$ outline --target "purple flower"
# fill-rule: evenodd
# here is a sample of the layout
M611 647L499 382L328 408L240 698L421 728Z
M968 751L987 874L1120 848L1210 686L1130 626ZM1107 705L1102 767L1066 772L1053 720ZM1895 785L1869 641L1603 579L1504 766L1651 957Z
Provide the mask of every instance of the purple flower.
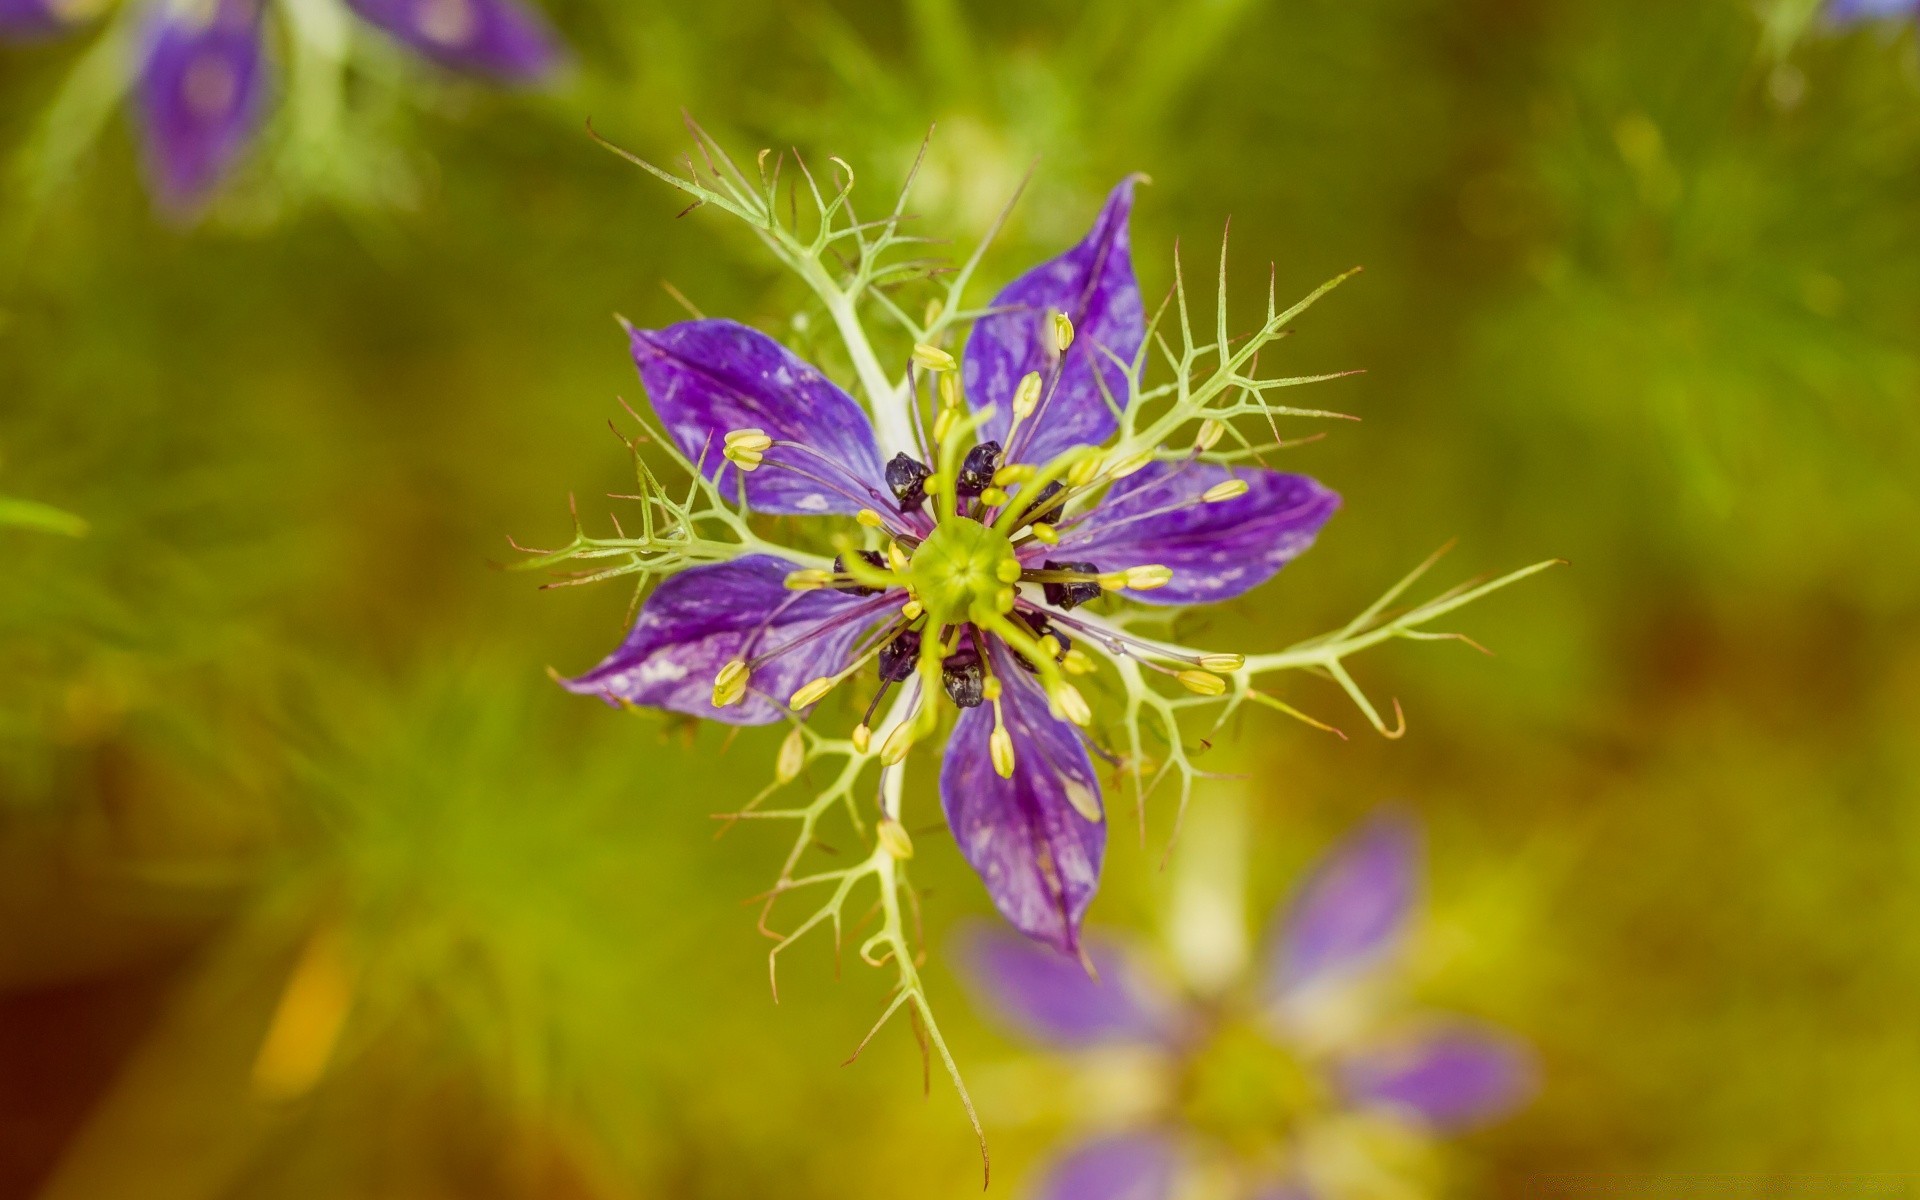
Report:
M1249 1197L1302 1199L1342 1193L1342 1177L1378 1143L1463 1130L1495 1120L1523 1103L1535 1084L1531 1058L1518 1041L1470 1021L1419 1016L1393 1021L1354 1016L1377 1009L1381 977L1406 933L1418 893L1417 832L1404 818L1379 816L1324 858L1283 913L1252 987L1183 1002L1133 955L1110 945L1094 950L1098 979L1004 935L989 933L972 938L966 962L976 990L987 1007L1029 1039L1085 1055L1144 1054L1148 1083L1132 1089L1142 1095L1112 1128L1060 1154L1037 1194L1045 1200L1159 1200L1174 1195L1183 1170L1224 1158ZM1099 1077L1113 1090L1111 1068Z
M146 171L159 206L175 213L191 213L226 178L255 137L266 114L270 86L263 0L146 0L136 13L141 27L131 68ZM450 68L510 83L541 79L558 64L558 44L546 24L517 0L343 0L352 10L420 55ZM0 39L40 38L70 29L99 7L91 0L0 0Z
M1827 19L1837 24L1848 24L1881 19L1920 16L1920 0L1831 0L1824 12Z
M763 724L806 711L839 682L864 674L872 694L853 741L862 753L876 736L887 769L938 727L942 696L959 712L940 771L945 815L960 849L1007 920L1026 935L1071 955L1098 882L1107 837L1095 757L1110 757L1083 732L1091 710L1070 676L1092 669L1075 640L1118 635L1072 610L1106 592L1123 590L1147 604L1205 604L1245 594L1307 548L1339 499L1304 476L1201 462L1103 459L1099 444L1116 432L1146 328L1127 235L1134 182L1115 187L1083 241L1007 285L973 327L960 364L933 346L915 350L944 401L930 437L884 447L864 409L836 383L765 335L730 321L705 319L630 333L632 352L654 407L672 440L721 493L763 514L857 517L884 545L860 551L844 536L831 567L765 556L683 570L651 594L625 644L568 688L622 704L653 706L736 724ZM877 735L873 717L896 684L906 697ZM1193 663L1184 681L1197 689L1224 682Z

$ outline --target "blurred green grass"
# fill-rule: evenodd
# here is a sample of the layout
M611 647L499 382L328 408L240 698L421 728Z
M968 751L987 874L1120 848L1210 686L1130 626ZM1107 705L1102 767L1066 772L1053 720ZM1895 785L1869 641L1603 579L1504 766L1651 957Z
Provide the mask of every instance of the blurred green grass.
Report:
M416 112L396 134L419 165L418 205L393 211L291 204L283 221L170 232L148 217L122 135L108 138L12 250L0 302L0 490L83 516L87 538L0 530L0 1194L62 1197L830 1195L971 1194L978 1176L959 1107L938 1086L923 1104L912 1040L897 1031L840 1071L882 996L858 964L837 980L823 945L793 955L774 1007L747 899L771 881L780 848L750 828L713 843L709 814L760 785L770 739L694 738L557 693L541 669L589 664L618 636L627 598L615 588L542 591L489 565L565 532L566 496L622 490L628 464L603 422L640 393L610 314L658 324L681 311L657 284L778 332L798 296L731 230L590 144L581 120L656 160L679 152L682 105L730 143L841 154L882 197L937 122L921 212L930 228L973 236L1035 155L1040 173L988 268L995 283L1075 234L1114 177L1148 171L1134 241L1146 290L1168 285L1174 239L1201 270L1231 215L1235 295L1257 296L1267 259L1291 294L1358 262L1368 270L1305 319L1287 351L1302 370L1367 368L1314 398L1364 418L1291 458L1348 497L1315 551L1216 623L1223 644L1270 646L1335 625L1444 540L1457 575L1564 554L1574 565L1466 615L1494 660L1457 646L1397 648L1361 664L1363 683L1406 704L1410 735L1382 743L1309 683L1288 696L1354 738L1250 720L1226 764L1265 780L1255 890L1271 903L1318 848L1382 798L1405 798L1433 827L1432 998L1510 1024L1540 1045L1549 1082L1537 1105L1454 1155L1459 1194L1510 1194L1533 1173L1920 1171L1907 1117L1920 1102L1919 937L1920 518L1915 499L1920 382L1920 94L1911 29L1808 38L1775 63L1745 5L1545 0L1135 4L718 5L554 4L582 60L573 89L544 100L462 95ZM365 963L336 1061L300 1104L261 1105L246 1074L292 965L315 924L343 928ZM1169 813L1153 811L1147 847L1118 836L1095 920L1152 926ZM17 145L68 51L0 51L0 130ZM932 835L923 835L931 945L985 897ZM935 966L963 1067L1009 1055ZM998 1189L1017 1184L1046 1132L995 1127Z

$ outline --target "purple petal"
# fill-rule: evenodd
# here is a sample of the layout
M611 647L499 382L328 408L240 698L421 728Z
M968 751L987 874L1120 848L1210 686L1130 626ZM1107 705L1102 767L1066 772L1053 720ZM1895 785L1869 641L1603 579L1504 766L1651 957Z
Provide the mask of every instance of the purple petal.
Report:
M1082 1143L1053 1163L1037 1192L1035 1200L1162 1200L1171 1195L1179 1160L1177 1149L1169 1137L1158 1134L1128 1134Z
M968 938L964 953L967 972L981 1003L1033 1040L1074 1048L1117 1043L1156 1043L1168 1039L1177 1028L1178 1010L1175 1002L1116 945L1092 943L1086 949L1099 974L1096 982L1080 963L999 931L981 931Z
M550 72L559 63L558 43L546 21L535 12L512 0L347 0L353 11L366 21L386 31L420 55L452 69L516 81L534 80Z
M1840 24L1894 17L1909 17L1920 15L1920 0L1833 0L1825 10L1825 16L1829 21Z
M136 95L144 132L145 160L151 182L161 206L177 212L193 209L222 179L254 135L264 108L266 73L260 33L260 9L256 0L219 0L205 19L169 4L156 5L145 29Z
M1107 831L1105 822L1086 819L1068 797L1074 788L1086 806L1099 807L1099 785L1076 727L1051 715L1045 694L995 638L988 643L993 670L1003 683L1002 709L1016 755L1012 778L1001 779L990 760L989 740L995 720L992 704L968 709L961 714L947 748L940 780L947 822L965 858L982 879L999 912L1020 932L1070 955L1078 949L1080 924L1097 888Z
M1355 1104L1396 1108L1439 1130L1460 1130L1492 1121L1520 1107L1536 1088L1537 1071L1531 1054L1519 1040L1488 1030L1457 1026L1401 1045L1359 1053L1343 1061L1337 1070L1344 1090Z
M858 597L831 590L791 591L783 583L796 564L772 556L755 555L716 565L688 569L663 581L647 599L630 634L618 650L586 674L562 683L573 692L603 696L610 704L627 703L661 708L737 725L767 724L780 718L787 698L803 684L845 667L853 644L892 602L884 597ZM818 634L752 671L746 698L724 709L710 703L715 676L730 659L775 651L818 630Z
M1237 596L1267 580L1311 545L1317 533L1339 506L1339 496L1308 477L1254 468L1236 468L1190 461L1178 463L1153 463L1117 482L1093 512L1064 530L1054 557L1093 562L1102 572L1155 564L1173 569L1173 580L1163 588L1128 594L1144 603L1170 605L1218 602ZM1250 485L1247 494L1212 504L1200 499L1209 488L1236 478Z
M739 473L722 455L723 438L733 430L756 428L782 444L766 451L761 466L745 475L749 506L762 512L792 514L853 513L864 507L892 508L870 420L858 404L818 371L765 334L728 320L702 319L655 330L631 330L633 355L656 411L685 455L699 463L729 499L737 495Z
M1325 978L1346 975L1377 963L1393 948L1418 898L1419 833L1409 820L1392 814L1373 818L1362 830L1329 853L1297 892L1270 956L1268 990L1275 998Z
M0 0L0 40L33 40L64 32L77 23L62 11L65 7L54 0Z
M1028 271L1005 288L992 302L993 313L975 323L966 345L963 380L968 399L975 407L998 406L981 435L1006 443L1007 461L1040 463L1070 446L1103 443L1118 426L1112 405L1124 406L1129 399L1125 373L1115 361L1132 363L1145 339L1144 311L1131 259L1128 225L1136 177L1129 177L1114 188L1086 237L1069 251ZM1038 370L1046 384L1041 405L1016 442L1007 443L1012 398L1023 375ZM1063 360L1057 352L1051 313L1067 313L1077 336Z

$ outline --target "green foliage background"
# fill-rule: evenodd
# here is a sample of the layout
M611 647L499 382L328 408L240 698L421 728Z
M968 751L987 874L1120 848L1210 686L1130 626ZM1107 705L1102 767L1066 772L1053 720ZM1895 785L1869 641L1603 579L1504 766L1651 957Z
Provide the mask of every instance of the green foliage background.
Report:
M1433 910L1418 978L1429 999L1513 1026L1540 1047L1548 1082L1532 1109L1450 1152L1455 1194L1518 1194L1535 1173L1920 1172L1920 934L1920 420L1920 62L1910 26L1791 38L1803 14L1715 0L1202 0L624 3L550 4L580 60L567 87L526 98L428 84L301 169L355 187L278 191L269 155L207 226L181 232L151 218L118 127L40 204L10 181L0 315L0 492L79 514L88 535L0 528L0 1194L73 1200L292 1197L964 1196L978 1192L976 1152L950 1091L921 1100L918 1055L902 1029L841 1070L883 993L857 962L837 979L824 944L795 954L773 1005L747 899L771 881L782 847L752 828L715 843L708 814L745 799L767 776L772 740L681 731L560 693L542 671L588 666L619 637L628 597L618 588L543 591L490 565L566 535L566 497L623 490L629 464L603 423L640 392L611 313L660 324L682 312L659 285L777 332L800 298L744 236L590 144L582 120L657 161L682 151L682 106L730 144L844 156L874 205L938 123L918 211L936 231L975 237L1034 155L1040 172L988 267L995 284L1076 235L1114 178L1148 171L1134 237L1145 289L1167 287L1176 237L1202 266L1230 215L1237 285L1252 298L1271 258L1284 298L1358 262L1368 271L1312 312L1287 350L1302 371L1366 367L1313 397L1363 418L1291 458L1348 497L1315 551L1214 625L1215 643L1262 650L1335 626L1447 538L1455 575L1564 555L1574 565L1476 607L1462 626L1499 653L1404 645L1360 662L1363 682L1410 714L1405 740L1380 741L1311 680L1288 695L1353 738L1252 719L1221 763L1258 781L1253 887L1262 913L1327 841L1383 799L1404 798L1430 826ZM350 1022L319 1086L291 1105L253 1097L247 1072L301 945L316 927L344 929L361 965ZM946 842L921 834L934 982L961 1065L988 1072L1017 1049L972 1014L939 953L955 922L990 909ZM1152 810L1146 846L1117 835L1096 922L1153 929L1169 813ZM0 51L0 139L21 147L76 46ZM1053 1131L1001 1123L985 1096L999 1192L1017 1187Z

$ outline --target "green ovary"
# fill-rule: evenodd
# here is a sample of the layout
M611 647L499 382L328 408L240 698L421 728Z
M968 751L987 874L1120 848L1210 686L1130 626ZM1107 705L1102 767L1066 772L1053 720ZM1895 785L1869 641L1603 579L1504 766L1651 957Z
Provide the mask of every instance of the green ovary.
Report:
M935 626L957 624L973 619L976 608L989 612L1004 612L1010 605L1013 584L1021 570L1009 539L977 521L959 516L942 521L912 555L909 572L914 591Z

